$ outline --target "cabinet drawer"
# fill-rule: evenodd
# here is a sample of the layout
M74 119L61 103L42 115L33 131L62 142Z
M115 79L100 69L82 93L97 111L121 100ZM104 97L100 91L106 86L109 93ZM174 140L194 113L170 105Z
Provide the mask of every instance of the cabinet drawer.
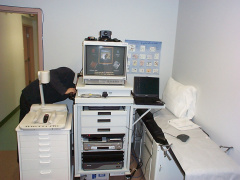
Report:
M27 141L28 142L32 142L44 140L48 140L52 141L50 140L59 141L66 141L68 137L67 135L58 135L44 134L41 134L37 135L33 135L35 136L27 135L20 135L20 141L23 142Z
M71 165L68 162L68 157L65 158L57 159L46 158L48 159L22 159L22 170L39 170L54 169L63 168L67 168Z
M126 116L81 116L81 123L82 127L87 127L91 126L91 127L95 126L99 127L106 126L126 126Z
M68 168L61 168L63 169L59 169L43 170L34 170L22 171L22 179L31 180L70 180L70 175L68 171Z
M111 134L126 133L126 127L85 127L80 130L82 130L81 134Z
M54 141L46 140L42 140L31 142L23 141L20 143L20 147L22 148L33 147L37 148L46 147L58 147L67 146L68 142L67 139L64 141Z
M34 153L32 154L37 153L51 153L55 152L53 153L60 152L68 152L68 149L71 147L67 146L64 146L60 147L41 147L37 148L33 147L22 148L20 149L21 153Z
M55 152L53 153L49 152L33 153L22 153L21 156L22 159L45 159L50 158L54 159L59 158L67 157L69 156L67 151L65 152Z
M106 115L119 116L125 116L127 115L127 111L121 110L108 110L110 111L106 110L98 110L100 111L94 110L89 110L85 111L81 111L81 115L91 116L91 115L95 116L93 115L98 116Z

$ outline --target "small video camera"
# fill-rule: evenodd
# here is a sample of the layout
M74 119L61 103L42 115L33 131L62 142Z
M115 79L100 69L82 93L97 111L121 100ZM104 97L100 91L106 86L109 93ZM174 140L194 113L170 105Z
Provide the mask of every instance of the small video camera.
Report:
M103 41L111 40L111 38L112 32L108 30L102 30L100 31L100 35L99 39Z

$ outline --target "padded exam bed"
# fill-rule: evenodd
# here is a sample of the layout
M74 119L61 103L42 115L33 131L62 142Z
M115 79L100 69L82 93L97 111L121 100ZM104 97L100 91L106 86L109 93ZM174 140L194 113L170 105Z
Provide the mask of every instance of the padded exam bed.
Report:
M176 179L195 180L240 180L240 168L217 144L213 142L210 138L202 129L198 128L190 130L184 131L178 130L169 124L168 121L176 117L167 109L162 109L161 111L153 112L153 119L143 118L142 121L146 130L146 134L153 140L152 143L154 143L147 148L151 149L147 151L149 151L157 157L165 156L164 152L168 147L168 152L165 152L171 157L171 161L175 161L175 165L179 169L171 171L169 175L164 176L164 180L169 179L178 180ZM151 165L147 171L146 168L149 165L145 163L145 167L142 169L144 173L146 179L153 180L157 180L161 175L161 171L156 165L158 158L155 164L151 164ZM185 143L175 137L173 137L183 133L189 136L189 138ZM169 167L168 162L162 163L160 162L162 168L172 168L172 164ZM141 159L148 155L144 152L145 145L142 145L141 155ZM171 145L166 147L162 149L160 147L166 145ZM166 156L164 161L169 161ZM172 173L178 174L177 178ZM139 111L137 112L140 114L142 113ZM149 159L147 163L150 163Z

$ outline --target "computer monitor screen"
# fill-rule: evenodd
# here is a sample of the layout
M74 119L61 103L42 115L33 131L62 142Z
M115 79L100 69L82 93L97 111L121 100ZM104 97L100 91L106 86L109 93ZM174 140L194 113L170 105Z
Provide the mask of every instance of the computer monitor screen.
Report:
M134 80L134 95L136 96L143 97L147 96L152 97L150 96L154 97L159 95L159 78L155 77L136 77L135 75Z
M124 84L126 77L127 49L128 45L127 43L117 42L92 41L84 41L83 44L83 80L85 84Z
M90 45L86 46L86 75L110 76L115 76L124 75L125 59L125 48L123 47L115 46L103 46L93 45Z

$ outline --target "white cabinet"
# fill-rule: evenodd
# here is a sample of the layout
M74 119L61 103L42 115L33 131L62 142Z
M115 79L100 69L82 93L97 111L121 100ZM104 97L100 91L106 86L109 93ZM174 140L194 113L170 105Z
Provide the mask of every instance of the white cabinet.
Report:
M47 130L42 129L36 130L23 130L18 127L16 128L18 141L19 162L20 174L20 180L48 180L52 179L63 180L71 180L71 143L70 134L72 119L72 115L69 113L65 128L61 129Z
M140 157L143 163L142 168L143 173L146 180L161 180L159 179L166 180L180 180L184 179L180 171L176 165L173 159L169 160L164 154L163 150L162 150L160 145L155 141L148 130L144 124L143 127L142 142L140 146Z
M117 97L97 98L82 98L78 97L75 99L74 110L74 145L75 167L75 177L79 177L80 175L91 174L102 174L107 173L119 175L130 174L130 161L131 139L132 109L133 98L131 96L121 98ZM119 142L115 142L116 139Z

